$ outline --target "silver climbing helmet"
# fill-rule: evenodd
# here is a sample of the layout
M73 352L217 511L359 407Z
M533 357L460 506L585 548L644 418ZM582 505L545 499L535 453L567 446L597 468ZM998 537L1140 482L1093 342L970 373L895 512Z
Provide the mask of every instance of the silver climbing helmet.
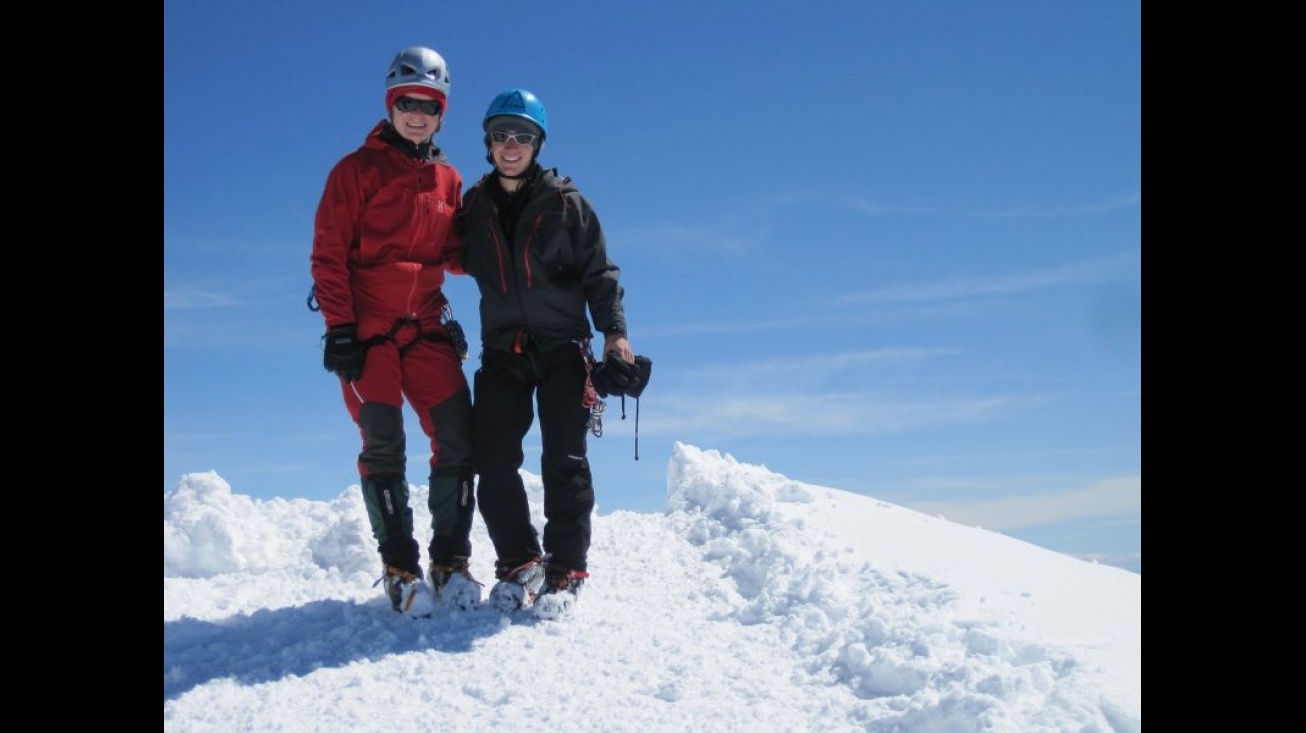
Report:
M447 101L451 86L451 79L446 62L441 55L429 48L421 46L412 46L401 51L396 55L390 65L386 75L386 103L387 109L391 108L397 98L405 94L418 93L433 97L441 103L442 109L447 107Z

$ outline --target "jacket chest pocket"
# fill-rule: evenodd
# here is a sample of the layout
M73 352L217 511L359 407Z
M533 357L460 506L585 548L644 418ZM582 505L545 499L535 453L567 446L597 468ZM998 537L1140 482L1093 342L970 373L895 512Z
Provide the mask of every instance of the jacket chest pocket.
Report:
M576 274L576 267L573 244L565 227L564 216L560 213L546 215L542 218L540 227L536 234L536 245L532 249L540 265L550 278L571 277Z

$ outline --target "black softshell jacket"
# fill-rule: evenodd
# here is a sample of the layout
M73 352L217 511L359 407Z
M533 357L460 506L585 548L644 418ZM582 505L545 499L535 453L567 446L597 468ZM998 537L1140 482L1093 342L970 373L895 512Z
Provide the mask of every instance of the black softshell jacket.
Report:
M528 343L544 352L570 341L588 339L593 335L586 312L592 320L594 330L602 334L627 334L618 268L608 257L603 232L594 210L568 178L560 176L556 169L538 170L524 192L527 197L510 237L502 229L498 207L486 186L500 186L494 174L487 174L466 193L454 228L462 241L462 263L464 271L475 278L481 295L480 314L483 347L488 350L512 351L521 331Z

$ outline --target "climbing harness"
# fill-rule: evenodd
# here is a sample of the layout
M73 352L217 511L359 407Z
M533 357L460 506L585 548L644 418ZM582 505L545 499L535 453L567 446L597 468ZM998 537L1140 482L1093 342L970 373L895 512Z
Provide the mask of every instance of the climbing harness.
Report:
M582 355L586 374L582 400L582 404L589 412L587 427L595 437L602 437L603 432L602 421L602 416L606 408L606 403L599 398L590 376L595 363L589 339L575 341Z

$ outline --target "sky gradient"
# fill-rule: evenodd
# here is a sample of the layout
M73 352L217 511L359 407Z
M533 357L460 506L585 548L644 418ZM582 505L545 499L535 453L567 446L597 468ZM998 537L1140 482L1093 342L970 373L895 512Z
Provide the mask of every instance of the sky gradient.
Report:
M313 217L327 173L384 116L383 75L393 54L407 45L427 44L447 58L453 81L445 127L436 138L469 185L489 170L481 140L480 118L495 93L519 85L535 91L547 106L552 128L540 162L570 176L595 206L624 281L632 347L655 361L654 378L641 403L636 462L633 405L609 401L604 437L589 441L600 508L655 512L663 506L671 447L679 440L726 452L801 480L844 489L1001 532L1059 551L1141 571L1141 4L919 2L568 4L547 9L436 3L417 13L385 12L339 1L267 3L165 2L165 493L190 472L215 471L248 496L328 499L354 483L358 435L321 360L322 317L306 310ZM473 342L468 377L477 366L477 293L471 280L457 276L445 289ZM427 483L425 444L409 411L410 483ZM538 472L538 435L531 432L524 469Z

